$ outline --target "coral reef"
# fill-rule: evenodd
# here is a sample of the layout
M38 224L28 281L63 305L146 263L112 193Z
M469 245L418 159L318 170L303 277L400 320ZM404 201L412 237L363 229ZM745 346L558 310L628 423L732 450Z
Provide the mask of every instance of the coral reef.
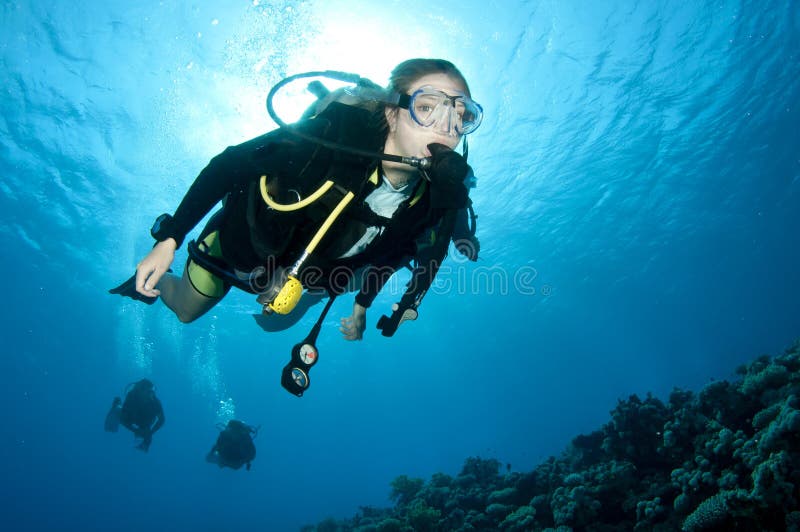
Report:
M800 531L800 341L778 358L761 357L737 370L741 378L736 382L714 381L697 393L674 389L666 404L649 395L643 400L636 396L620 401L611 414L611 420L596 432L576 437L560 458L552 457L528 473L500 472L500 461L475 457L468 457L456 478L439 472L428 481L399 476L391 484L392 509L363 508L354 518L339 521L331 519L305 527L304 531L408 532L413 531L611 531Z

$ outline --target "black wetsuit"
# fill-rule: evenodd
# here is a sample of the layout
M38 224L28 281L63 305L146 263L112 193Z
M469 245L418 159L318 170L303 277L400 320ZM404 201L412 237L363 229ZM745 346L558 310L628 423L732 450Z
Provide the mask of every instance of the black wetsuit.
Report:
M224 262L239 271L249 272L272 260L284 267L291 265L300 255L328 215L347 190L354 192L356 197L335 222L306 264L326 273L320 280L303 279L304 286L319 286L336 292L341 289L331 272L351 271L367 265L381 275L367 275L355 301L368 308L392 272L413 258L422 266L421 277L427 289L447 250L453 223L442 223L450 211L431 207L428 183L421 178L410 197L402 203L391 219L380 217L363 201L382 181L369 179L378 166L378 161L323 147L279 129L225 150L211 160L198 176L174 214L169 233L180 244L187 234L222 200L224 206L204 233L217 229ZM318 117L297 125L310 134L366 150L379 151L386 137L370 125L371 118L366 111L339 104L332 104ZM329 177L338 184L316 202L298 211L278 213L266 206L258 184L262 175L266 175L271 196L279 203L291 203L309 195ZM360 254L339 259L362 237L369 226L380 226L383 230ZM418 242L422 234L427 238L422 246Z
M163 426L165 419L162 405L151 388L141 386L137 383L128 393L121 408L119 417L121 424L143 440L139 448L147 452L151 443L153 434Z
M221 467L226 467L239 470L244 464L249 471L251 467L251 462L256 458L256 449L251 436L256 432L252 428L239 421L231 420L226 427L219 435L215 444L207 455L207 461L216 463Z

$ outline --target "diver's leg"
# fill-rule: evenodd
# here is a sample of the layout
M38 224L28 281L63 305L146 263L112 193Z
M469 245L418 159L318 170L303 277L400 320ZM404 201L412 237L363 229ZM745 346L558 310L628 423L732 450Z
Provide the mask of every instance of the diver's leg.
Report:
M141 443L137 447L137 449L141 450L148 453L152 440L152 433L148 430L150 429L146 429L140 434L143 439Z
M213 447L211 449L206 456L206 461L210 463L220 464L219 463L219 456L217 452L217 447L216 442Z
M217 304L227 293L231 286L220 278L198 264L192 259L190 254L190 258L187 262L182 277L166 274L161 279L158 286L163 301L177 316L182 323L189 323L202 316ZM222 259L222 252L216 225L220 213L216 213L204 229L199 238L198 249L216 259Z
M161 299L176 315L181 322L190 323L203 315L216 305L224 296L228 290L216 277L189 261L181 278L171 274L165 274L159 282L158 287L161 292ZM211 290L200 291L195 285L198 279L202 279L206 285L213 286ZM217 283L207 280L212 276ZM192 272L190 279L190 268Z
M112 402L112 405L106 417L104 427L106 432L117 432L120 423L121 403L121 397L115 397Z
M137 429L130 416L128 412L123 408L120 412L120 423L127 429L134 433Z

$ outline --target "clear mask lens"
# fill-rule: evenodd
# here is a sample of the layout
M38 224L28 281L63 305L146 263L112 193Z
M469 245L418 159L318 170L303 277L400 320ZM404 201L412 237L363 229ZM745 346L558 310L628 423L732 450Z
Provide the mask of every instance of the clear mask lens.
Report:
M430 86L424 86L416 91L410 98L409 111L415 122L424 127L434 127L439 131L452 135L465 135L474 131L480 124L483 112L481 106L462 93L451 96Z

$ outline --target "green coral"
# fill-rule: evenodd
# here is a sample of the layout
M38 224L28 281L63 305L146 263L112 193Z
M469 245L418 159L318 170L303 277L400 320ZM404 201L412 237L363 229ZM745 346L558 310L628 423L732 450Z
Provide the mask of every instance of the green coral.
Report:
M572 488L562 487L557 488L553 494L552 501L553 513L555 524L572 527L583 528L590 523L595 520L597 513L601 506L600 502L593 498L589 490L582 486Z
M377 532L404 532L405 528L402 521L398 519L394 518L387 518L379 523L376 528Z
M729 509L727 504L726 495L723 493L718 493L702 502L685 520L683 524L683 530L687 532L696 532L719 528L728 518Z
M431 478L430 483L431 487L442 488L451 486L453 479L451 476L443 473L434 473Z
M767 427L759 440L759 451L762 455L766 455L774 451L791 447L796 447L799 442L797 435L800 431L800 412L789 405L794 404L794 396L790 396L783 404L779 414Z
M391 483L390 499L394 501L400 506L404 506L408 504L415 498L422 488L425 480L417 478L412 478L405 475L402 475L395 478Z
M507 516L500 524L500 529L510 532L520 532L534 529L536 510L530 506L521 506Z
M766 390L779 388L789 382L790 372L783 366L779 365L769 364L759 371L752 373L748 373L741 387L742 394L751 395L759 395Z
M770 455L768 459L760 463L752 473L753 488L751 492L752 498L764 505L779 507L797 507L797 502L794 497L795 487L794 483L789 480L794 468L793 461L786 450Z
M423 501L417 499L409 506L407 514L407 519L415 532L425 532L437 530L436 526L441 516L440 511L430 507Z
M499 480L499 474L500 462L495 459L485 459L478 457L468 457L465 461L463 468L459 476L472 477L478 485L483 487L491 485L495 483Z
M542 530L632 531L715 530L784 530L800 532L800 343L773 361L765 356L742 368L739 382L716 381L697 393L674 390L666 404L650 396L643 400L635 396L620 402L611 413L611 421L588 435L576 437L561 456L548 458L532 471L499 475L500 461L470 456L457 476L435 473L428 482L403 475L391 482L391 495L396 507L384 509L362 508L361 514L344 521L328 520L306 531L410 532L415 530L468 532Z
M509 487L503 489L494 491L489 494L487 502L492 503L511 503L517 498L518 494L516 487Z
M768 426L778 415L784 405L778 404L774 404L760 411L753 417L752 424L753 428L757 430L761 430Z

